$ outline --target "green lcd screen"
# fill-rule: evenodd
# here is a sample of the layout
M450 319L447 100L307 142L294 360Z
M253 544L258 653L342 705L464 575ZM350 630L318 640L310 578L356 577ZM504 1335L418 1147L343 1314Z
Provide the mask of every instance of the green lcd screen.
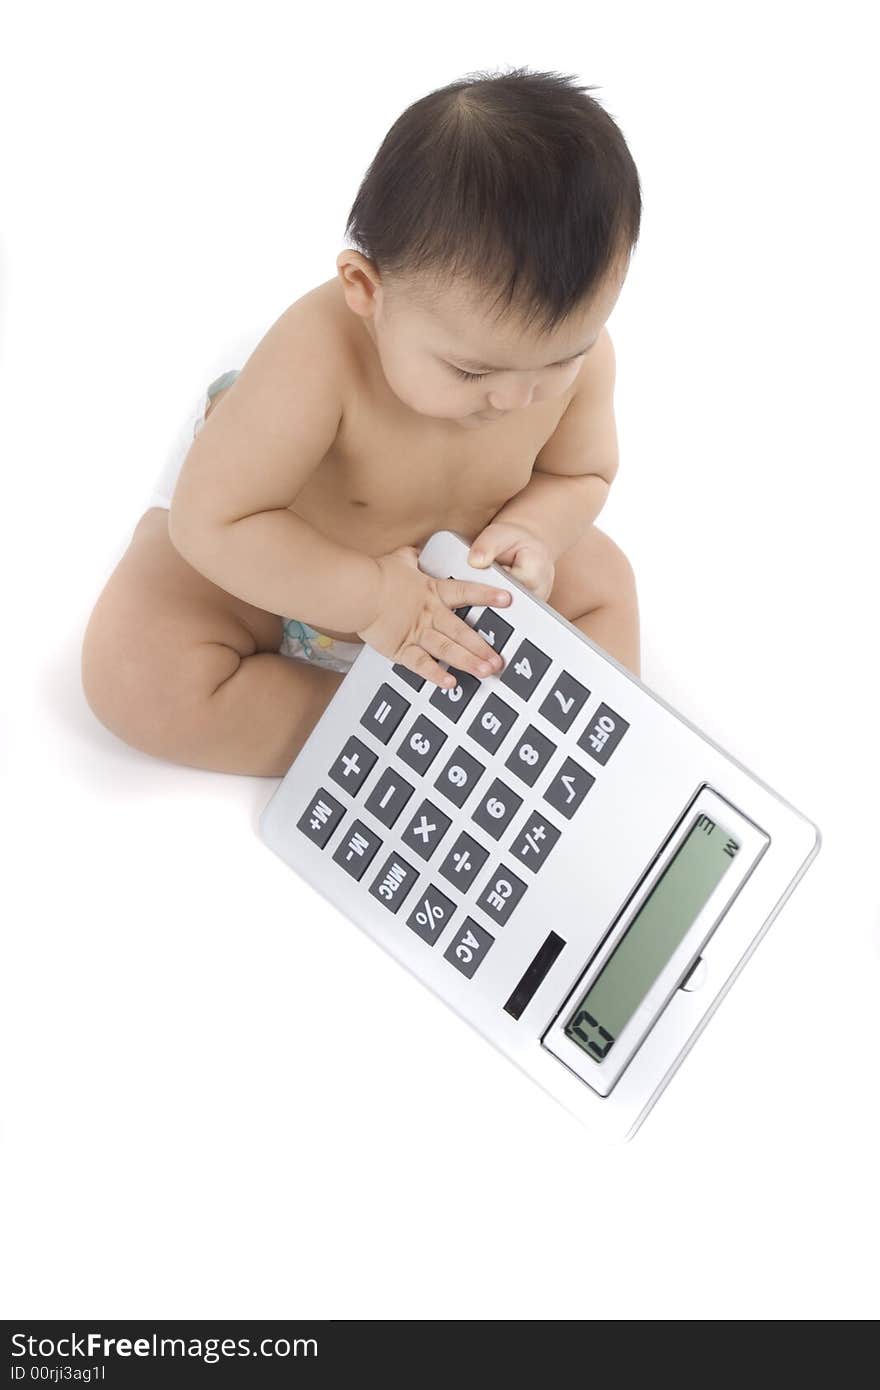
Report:
M729 832L703 813L699 815L603 967L571 1014L563 1032L597 1062L603 1060L687 934L740 848Z

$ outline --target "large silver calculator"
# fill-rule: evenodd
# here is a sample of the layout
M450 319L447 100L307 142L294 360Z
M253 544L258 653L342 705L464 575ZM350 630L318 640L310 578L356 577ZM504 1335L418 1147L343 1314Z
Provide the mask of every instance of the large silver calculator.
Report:
M475 571L467 563L468 543L445 530L432 536L420 554L420 567L435 578L458 577L510 590L509 607L459 610L505 660L500 674L481 679L456 671L457 685L445 691L365 646L261 816L260 835L282 859L588 1126L611 1140L633 1135L819 849L818 828L603 651L499 568Z

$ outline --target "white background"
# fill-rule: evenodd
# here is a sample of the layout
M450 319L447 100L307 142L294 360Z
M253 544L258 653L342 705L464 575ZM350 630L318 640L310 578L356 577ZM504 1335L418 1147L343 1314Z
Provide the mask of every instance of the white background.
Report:
M212 2L208 5L27 4L13 9L0 56L2 147L2 427L5 620L0 1313L8 1317L863 1318L876 1316L880 929L877 880L877 255L875 75L865 5L559 4L551 8L448 4L422 18L411 8ZM242 360L287 304L334 273L347 210L383 134L409 102L466 73L518 64L578 74L621 124L643 178L644 226L628 282L609 325L617 353L621 469L600 523L630 555L640 587L644 681L822 828L824 848L634 1142L609 1151L293 875L256 837L256 820L277 783L181 768L129 749L94 720L79 686L80 638L94 602L122 553L179 424L208 380Z

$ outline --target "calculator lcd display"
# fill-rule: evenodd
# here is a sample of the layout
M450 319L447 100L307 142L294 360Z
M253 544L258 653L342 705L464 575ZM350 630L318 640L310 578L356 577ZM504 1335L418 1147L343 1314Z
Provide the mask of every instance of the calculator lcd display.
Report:
M700 814L600 971L578 1003L565 1026L564 1033L598 1063L603 1060L687 934L741 847L729 832L705 814Z

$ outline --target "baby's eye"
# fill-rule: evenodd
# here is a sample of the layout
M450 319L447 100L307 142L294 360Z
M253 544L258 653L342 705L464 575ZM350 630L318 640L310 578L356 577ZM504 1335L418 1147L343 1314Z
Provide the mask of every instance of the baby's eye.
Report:
M459 377L464 380L473 381L479 380L492 373L472 373L456 367L452 364L449 364ZM571 359L567 362L558 363L553 365L558 368L564 366L572 365L581 359L585 354L578 354L576 358Z

